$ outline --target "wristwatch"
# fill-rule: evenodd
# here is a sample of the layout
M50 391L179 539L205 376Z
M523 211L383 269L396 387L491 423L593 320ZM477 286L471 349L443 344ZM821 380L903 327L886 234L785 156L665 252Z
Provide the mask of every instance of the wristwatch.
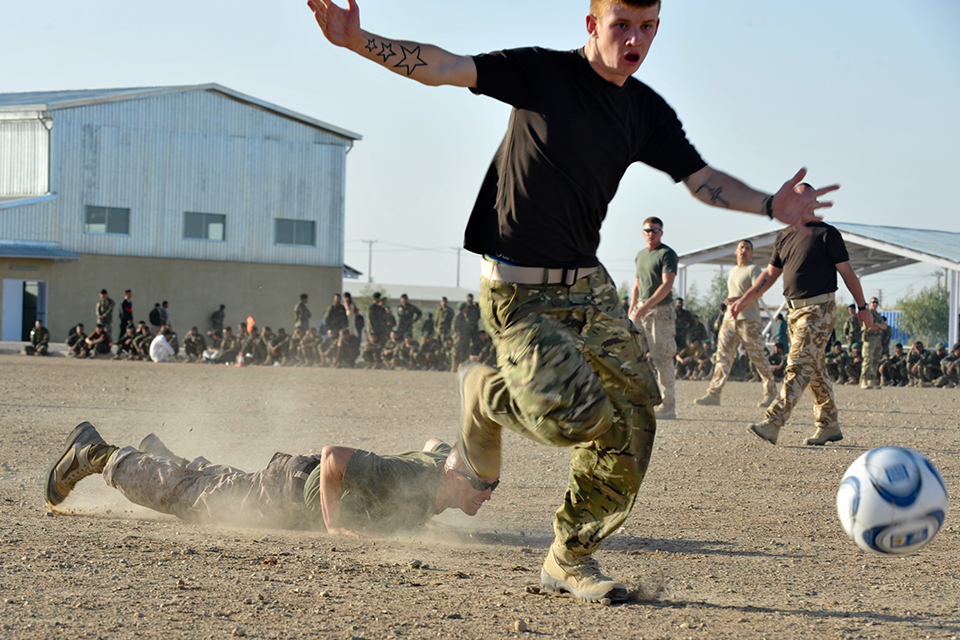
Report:
M862 305L858 305L858 311L868 310L866 309L868 308L866 304Z

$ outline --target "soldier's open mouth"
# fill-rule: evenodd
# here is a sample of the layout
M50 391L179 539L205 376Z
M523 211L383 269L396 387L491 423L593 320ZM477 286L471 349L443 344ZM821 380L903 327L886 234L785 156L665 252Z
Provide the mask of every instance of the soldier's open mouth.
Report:
M639 54L634 54L630 53L632 54L627 54L625 57L627 61L631 63L634 63L638 62L640 58Z

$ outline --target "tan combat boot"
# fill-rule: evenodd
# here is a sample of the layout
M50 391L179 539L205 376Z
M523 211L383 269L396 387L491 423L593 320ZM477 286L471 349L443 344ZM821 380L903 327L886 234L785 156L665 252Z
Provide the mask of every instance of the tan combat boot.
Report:
M541 585L547 591L561 595L570 595L582 601L599 602L604 599L608 599L612 602L625 602L627 598L627 586L613 580L601 573L597 562L592 554L582 555L575 555L564 549L560 548L554 543L551 547L541 571Z
M825 428L818 427L813 437L808 438L804 440L804 445L821 446L829 442L835 442L843 439L842 431L838 425L833 427Z

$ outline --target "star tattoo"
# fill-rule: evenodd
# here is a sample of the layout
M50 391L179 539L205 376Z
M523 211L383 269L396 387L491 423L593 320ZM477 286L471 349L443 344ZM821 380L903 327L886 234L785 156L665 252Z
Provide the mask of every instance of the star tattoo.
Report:
M368 51L374 51L377 47L375 38L371 38L367 40L367 44L365 45L365 49Z
M427 63L420 58L420 45L410 50L406 49L403 45L400 45L404 57L393 67L398 68L405 67L408 78L418 66L427 66Z
M381 44L381 48L377 55L381 57L385 63L390 57L398 55L392 50L392 44L384 42Z

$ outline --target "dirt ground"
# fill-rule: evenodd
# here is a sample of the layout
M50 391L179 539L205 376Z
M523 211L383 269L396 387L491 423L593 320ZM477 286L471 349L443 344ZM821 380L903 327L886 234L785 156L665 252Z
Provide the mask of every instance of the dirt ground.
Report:
M661 423L653 460L631 516L598 555L604 570L641 592L636 601L612 608L538 594L540 564L552 537L552 515L565 488L568 453L506 435L502 485L474 519L450 511L437 518L450 529L414 538L364 540L281 530L245 530L189 525L129 504L96 476L83 481L63 505L64 516L48 513L42 497L42 479L72 427L85 419L94 423L109 442L135 445L152 430L180 455L199 455L252 470L266 463L274 451L316 452L325 444L345 444L387 453L419 448L432 435L452 440L459 409L454 375L448 373L162 365L0 355L0 638L156 637L171 638L425 638L960 638L960 537L955 513L931 545L913 557L897 558L865 554L844 536L835 513L835 494L842 472L861 452L885 444L907 445L928 454L955 492L960 485L960 390L897 388L871 392L844 385L836 390L845 438L839 445L811 449L798 443L812 431L811 400L806 395L774 448L744 431L747 424L761 417L759 384L729 383L720 408L691 406L706 382L678 382L679 420Z

